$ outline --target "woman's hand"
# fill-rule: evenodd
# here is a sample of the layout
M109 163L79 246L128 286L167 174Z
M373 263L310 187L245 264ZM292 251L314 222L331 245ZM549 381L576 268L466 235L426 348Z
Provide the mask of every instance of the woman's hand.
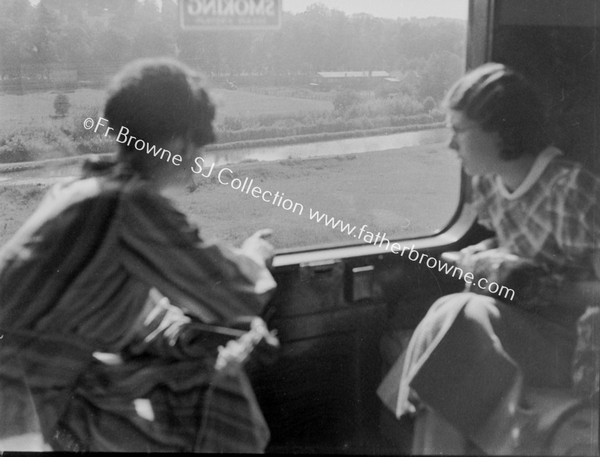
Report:
M497 248L497 242L496 238L489 238L477 244L468 246L458 251L450 251L442 253L441 257L446 263L468 270L472 268L478 254Z
M265 239L272 235L272 229L261 229L256 232L245 240L242 244L241 248L244 253L259 263L264 264L270 269L274 255L274 247Z
M442 253L441 256L442 260L450 264L464 269L473 265L473 256L482 252L497 248L497 238L490 238L474 245L467 246L459 251L450 251Z
M496 238L491 238L484 240L477 244L468 246L459 251L463 257L468 257L487 250L494 249L498 247L498 243Z

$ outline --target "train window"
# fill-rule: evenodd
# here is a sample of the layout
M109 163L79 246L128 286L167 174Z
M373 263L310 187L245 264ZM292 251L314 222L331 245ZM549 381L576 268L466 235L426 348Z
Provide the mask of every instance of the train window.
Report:
M201 0L191 2L194 9L223 11L227 3L241 15L253 8L281 7L280 26L262 29L239 27L233 30L209 29L181 29L177 0L110 0L79 2L68 0L0 0L0 69L0 200L2 207L0 242L5 242L25 220L51 183L76 175L83 155L111 153L118 146L103 126L101 106L107 81L123 64L137 57L173 56L204 73L217 108L217 143L199 151L191 167L195 184L172 195L179 207L200 225L205 238L216 237L237 243L258 228L273 227L276 248L295 250L374 242L378 239L403 239L431 235L447 226L460 203L460 163L446 146L449 134L439 104L446 88L464 72L468 0L355 1L255 0L228 2Z

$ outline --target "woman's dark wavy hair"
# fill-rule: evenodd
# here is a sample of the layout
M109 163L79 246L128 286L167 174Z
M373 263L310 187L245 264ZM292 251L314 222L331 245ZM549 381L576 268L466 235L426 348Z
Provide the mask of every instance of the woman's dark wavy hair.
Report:
M201 76L185 65L173 59L165 58L153 58L136 60L128 64L113 78L108 90L108 96L103 114L113 129L112 134L117 135L122 126L129 130L128 136L133 136L159 148L172 139L178 137L190 138L194 144L200 147L216 141L212 123L215 113L215 108L202 85ZM141 159L146 156L133 148L134 139L129 146L122 144L120 155L133 155Z
M537 154L550 143L546 129L546 117L543 105L535 89L525 77L504 65L496 63L487 63L466 74L450 89L443 102L444 108L461 112L480 125L483 130L498 133L502 141L501 157L506 160L515 159L525 154Z

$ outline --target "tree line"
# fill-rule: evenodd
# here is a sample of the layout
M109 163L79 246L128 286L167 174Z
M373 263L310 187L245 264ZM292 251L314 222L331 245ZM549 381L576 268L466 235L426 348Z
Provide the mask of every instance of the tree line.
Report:
M78 80L102 82L125 62L134 58L162 55L175 56L202 71L215 80L248 78L258 84L287 84L307 81L318 71L386 70L404 75L406 89L418 90L437 99L463 69L466 24L462 20L439 18L385 19L363 14L351 16L316 3L300 14L283 13L281 29L273 31L183 31L179 26L176 0L163 0L161 8L156 0L41 0L34 6L27 0L0 0L0 68L3 81L48 80L53 72L66 69L77 72Z

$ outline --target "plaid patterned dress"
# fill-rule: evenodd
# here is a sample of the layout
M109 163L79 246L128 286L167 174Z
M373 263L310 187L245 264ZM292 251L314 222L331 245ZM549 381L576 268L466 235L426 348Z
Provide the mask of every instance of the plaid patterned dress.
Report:
M514 437L512 432L522 386L549 387L569 387L572 383L572 359L576 343L576 322L585 307L595 304L567 303L530 310L472 293L460 293L443 297L434 303L415 331L405 352L388 376L396 376L401 368L398 395L393 406L398 416L415 411L415 405L425 404L483 450L491 454L505 451ZM540 154L523 183L512 193L494 176L475 176L473 183L473 202L482 224L495 231L499 246L523 258L534 260L559 277L572 280L593 280L595 276L593 262L600 249L600 180L576 164L561 160L559 150L548 148Z
M498 176L478 176L473 179L473 203L478 215L479 222L496 233L499 245L508 251L546 266L549 271L563 274L573 279L588 279L593 272L592 257L600 251L600 180L579 165L560 159L560 150L550 147L541 153L531 171L521 186L512 193L507 190Z
M217 343L193 327L192 323L219 324L241 315L258 315L276 285L268 270L237 250L203 242L184 216L146 182L128 170L115 167L102 176L92 176L56 186L49 192L37 210L0 253L0 438L38 430L55 449L162 451L216 450L254 452L264 449L268 434L244 373L220 380L216 387L214 365ZM203 418L205 398L209 388L220 400L208 426ZM98 352L128 355L119 363L100 363L93 355ZM159 307L150 292L153 288L171 299L170 313ZM211 430L210 423L221 425Z

